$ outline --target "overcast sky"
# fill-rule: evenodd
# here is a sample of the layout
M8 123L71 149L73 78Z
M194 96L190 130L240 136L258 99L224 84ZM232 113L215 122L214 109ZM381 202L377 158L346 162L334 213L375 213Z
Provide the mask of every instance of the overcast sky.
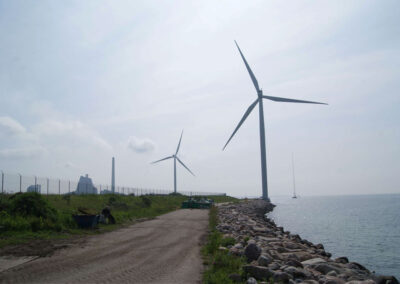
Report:
M329 106L265 102L264 109L266 124L268 180L270 195L290 195L292 191L291 154L295 157L296 183L298 195L312 195L400 193L400 67L400 1L231 1L186 1L0 1L0 169L6 172L76 180L86 172L97 183L110 183L111 157L116 156L116 181L117 185L173 189L173 160L153 165L149 162L174 154L182 128L184 132L181 148L181 159L197 176L192 176L182 167L178 166L178 190L216 191L238 196L261 196L261 181L258 112L256 108L223 152L223 147L247 108L256 98L256 93L234 43L236 39L266 95L325 102Z

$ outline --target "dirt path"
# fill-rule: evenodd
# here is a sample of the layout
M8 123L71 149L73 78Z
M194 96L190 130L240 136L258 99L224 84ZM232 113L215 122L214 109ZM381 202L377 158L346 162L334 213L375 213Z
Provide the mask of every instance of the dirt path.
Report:
M40 258L0 273L0 283L150 283L201 283L202 260L200 254L200 243L207 230L208 220L208 210L195 210L185 209L169 213L152 220L140 223L112 232L90 237L83 247L77 245L70 248L57 251L52 257Z

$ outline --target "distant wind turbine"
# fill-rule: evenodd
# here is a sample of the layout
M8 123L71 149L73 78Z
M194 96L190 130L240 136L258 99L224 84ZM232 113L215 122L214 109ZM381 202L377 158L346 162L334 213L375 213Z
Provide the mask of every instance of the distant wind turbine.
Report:
M194 176L195 176L193 172L179 159L177 155L179 151L181 143L183 132L183 130L180 137L180 138L175 154L172 155L162 159L152 162L152 164L153 164L166 160L173 158L174 160L174 193L177 193L177 183L176 166L176 161L177 161L187 170Z
M322 104L327 105L326 103L322 103L302 100L298 100L278 97L270 96L264 96L262 91L259 87L258 82L239 47L235 40L235 43L243 60L249 74L256 90L258 97L248 108L237 126L234 131L225 145L223 151L243 123L258 103L259 107L259 118L260 140L261 157L262 183L262 198L269 201L268 193L267 174L266 152L265 137L264 115L263 110L263 99L268 99L273 101L282 102L303 103L318 104Z

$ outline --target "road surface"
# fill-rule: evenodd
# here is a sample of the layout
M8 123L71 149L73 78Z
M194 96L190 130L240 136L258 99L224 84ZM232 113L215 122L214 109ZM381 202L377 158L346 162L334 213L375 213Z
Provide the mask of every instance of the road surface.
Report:
M200 251L201 242L207 232L208 220L208 210L196 210L184 209L169 213L153 219L111 232L90 237L84 245L76 245L66 249L58 250L53 256L40 258L31 261L17 266L0 273L0 283L197 283L201 283L202 262Z

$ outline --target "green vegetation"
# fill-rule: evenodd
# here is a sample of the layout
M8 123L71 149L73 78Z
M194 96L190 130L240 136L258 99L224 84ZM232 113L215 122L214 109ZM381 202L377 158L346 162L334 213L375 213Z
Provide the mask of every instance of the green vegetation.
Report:
M208 266L203 276L203 282L208 284L234 283L229 277L229 275L235 273L243 276L242 266L247 263L243 257L232 256L226 249L221 249L221 247L225 247L229 245L233 245L236 241L232 238L223 238L222 234L215 229L218 222L217 209L215 206L210 209L209 220L209 226L210 232L207 243L205 245L202 250L205 264Z
M157 195L135 196L131 195L127 196L119 195L42 195L35 193L18 193L13 195L4 195L0 194L0 247L9 244L14 244L28 241L34 239L45 239L64 238L72 235L89 234L97 233L112 230L141 218L151 218L180 208L181 204L188 197L181 195ZM81 212L85 212L93 214L99 214L104 207L109 207L116 221L116 225L100 225L99 228L92 230L79 229L73 219L72 215ZM216 202L222 202L231 201L231 197L211 196L208 198L217 199Z

